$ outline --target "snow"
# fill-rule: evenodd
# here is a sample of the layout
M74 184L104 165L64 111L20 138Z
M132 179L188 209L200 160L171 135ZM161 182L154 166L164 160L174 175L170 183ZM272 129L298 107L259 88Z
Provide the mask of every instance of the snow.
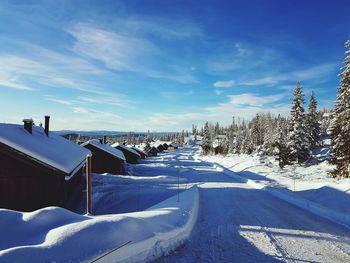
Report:
M91 140L90 140L82 144L81 146L86 146L84 145L90 144L112 155L124 161L126 160L124 155L123 152L106 144L101 143L99 140L95 139Z
M48 137L44 132L44 128L33 126L32 135L24 129L22 125L0 123L0 142L9 146L27 155L51 166L67 174L69 174L75 170L79 165L82 165L87 155L91 154L90 151L80 146L75 144L52 132L50 132Z
M122 144L118 143L115 143L110 146L114 148L118 146L119 146L124 149L138 156L140 157L138 158L141 158L140 154L133 149L130 148Z
M324 170L330 168L324 163L317 164L319 171L311 173L311 181L306 174L316 168L305 167L304 176L297 166L289 167L283 170L277 170L278 165L274 160L259 155L253 156L199 156L197 146L162 152L159 156L142 160L140 164L129 166L128 176L124 176L106 174L93 176L93 206L96 216L78 215L63 209L50 207L30 213L22 213L0 209L0 262L17 262L36 257L36 261L77 262L89 262L116 247L123 246L97 262L170 262L324 262L350 262L350 230L340 225L311 213L310 208L315 203L298 207L294 205L296 198L305 205L306 198L300 194L315 184L317 189L328 180L334 183L331 178L324 178ZM303 180L302 191L293 193L289 189L291 176L295 170ZM337 202L347 203L346 195L336 197ZM152 199L142 203L147 196L153 194ZM339 189L346 189L342 184L345 180L339 183ZM173 196L163 201L169 193ZM178 203L177 186L180 191ZM286 196L290 196L293 201L287 200Z
M132 242L97 262L110 262L112 257L114 262L134 262L149 261L161 255L166 251L183 243L189 235L196 220L198 205L198 191L195 186L188 190L181 193L181 201L177 203L177 196L168 199L144 211L131 213L97 216L78 215L62 208L54 207L45 208L32 212L18 212L4 209L0 209L0 262L23 262L31 258L41 262L73 262L90 261L127 242Z
M242 180L247 183L256 188L268 191L280 198L293 204L306 209L318 215L350 227L350 205L350 179L336 179L329 176L328 172L332 170L333 166L324 161L313 165L293 165L284 167L283 169L279 168L278 163L274 157L261 156L257 154L253 156L241 154L243 155L213 156L197 156L197 158L216 163L219 170L227 172L238 180ZM324 159L322 155L319 159Z

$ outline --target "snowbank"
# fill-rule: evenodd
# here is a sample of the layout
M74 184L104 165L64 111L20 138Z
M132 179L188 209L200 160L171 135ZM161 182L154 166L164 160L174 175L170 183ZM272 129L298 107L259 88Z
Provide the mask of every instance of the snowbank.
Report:
M18 212L4 209L0 209L0 262L23 262L35 259L34 262L73 262L90 261L130 241L132 242L103 258L99 259L99 262L109 261L118 262L142 262L149 261L169 252L187 239L196 221L198 209L198 191L195 186L188 190L180 193L180 202L177 202L177 196L172 197L142 212L97 216L81 216L59 207L50 207L31 212Z

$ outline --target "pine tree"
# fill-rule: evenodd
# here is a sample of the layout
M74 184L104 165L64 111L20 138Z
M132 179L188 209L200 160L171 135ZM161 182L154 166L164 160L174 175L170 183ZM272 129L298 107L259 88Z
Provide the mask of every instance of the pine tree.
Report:
M255 114L257 115L252 119L251 124L251 136L252 142L255 146L259 146L263 144L264 131L263 133L261 118L259 114Z
M316 101L314 92L312 90L311 94L306 119L306 126L307 132L309 136L310 147L313 148L319 144L321 130L319 120L319 114L317 110L317 103Z
M337 101L334 114L334 120L332 126L332 158L331 162L337 166L331 173L334 177L349 177L350 175L350 107L350 39L346 43L347 52L345 52L346 56L344 62L344 66L342 69L340 86L338 92Z
M212 147L212 142L209 128L209 124L210 123L206 122L203 130L203 134L202 145L201 145L203 152L205 155L209 153Z
M282 168L286 165L290 164L289 160L290 154L289 150L287 146L287 139L286 141L287 135L287 131L283 126L282 120L283 119L279 118L277 126L278 133L277 135L277 139L275 143L275 147L277 148L278 152L278 156L277 161L278 159L280 168Z
M305 162L310 156L309 144L305 124L305 119L304 100L301 85L299 81L294 91L294 95L293 104L291 111L290 129L288 146L290 150L290 161L300 163Z

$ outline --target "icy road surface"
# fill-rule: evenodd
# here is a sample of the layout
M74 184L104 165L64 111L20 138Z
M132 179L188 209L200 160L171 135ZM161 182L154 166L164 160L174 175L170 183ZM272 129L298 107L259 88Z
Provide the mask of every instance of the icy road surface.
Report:
M194 160L194 148L187 148L163 154L158 160L161 166L157 166L157 159L152 159L152 168L146 164L143 170L149 168L154 172L158 169L164 172L174 173L180 171L181 177L186 177L190 184L198 184L200 196L199 214L197 222L188 242L169 255L161 258L155 262L292 262L350 262L350 230L305 211L279 199L262 190L255 189L237 181L215 169L215 164L206 162Z

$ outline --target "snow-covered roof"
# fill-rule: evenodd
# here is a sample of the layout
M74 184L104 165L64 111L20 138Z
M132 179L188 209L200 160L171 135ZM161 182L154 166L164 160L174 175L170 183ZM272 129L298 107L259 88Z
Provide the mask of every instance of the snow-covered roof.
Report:
M135 149L133 150L138 151L146 155L147 155L144 151L144 150L135 146L130 148Z
M31 134L24 129L23 125L0 123L0 142L41 162L49 165L65 173L70 174L81 165L82 165L87 155L92 154L89 150L69 141L62 137L52 132L51 131L47 137L43 128L34 125Z
M172 142L168 145L174 147L178 147L178 144L173 142Z
M124 155L123 152L117 149L112 147L109 145L101 143L98 139L92 139L82 144L81 146L86 146L84 145L90 144L101 150L106 152L124 161L126 160Z
M141 157L139 153L133 149L130 148L122 144L118 143L115 143L110 146L114 148L118 146L119 146L124 149L140 157Z

